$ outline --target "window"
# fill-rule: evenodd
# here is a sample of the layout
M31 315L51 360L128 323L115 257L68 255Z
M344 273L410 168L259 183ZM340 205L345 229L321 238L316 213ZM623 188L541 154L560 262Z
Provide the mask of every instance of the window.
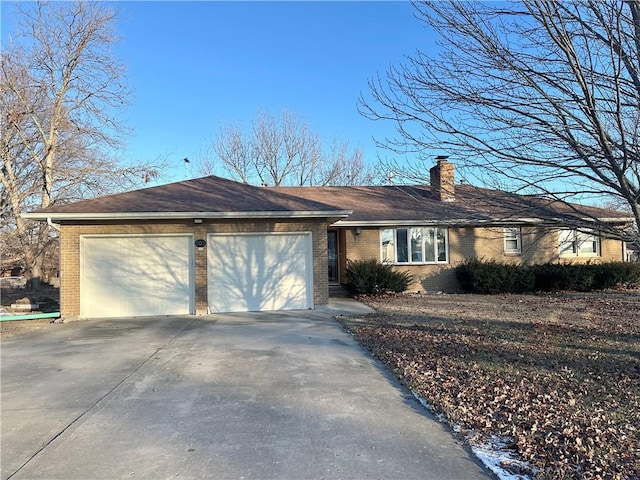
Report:
M382 248L381 257L383 263L395 263L395 246L394 229L385 229L381 231L381 244Z
M389 228L381 230L381 256L382 262L404 264L448 263L448 238L446 229L431 227L403 227L401 228Z
M559 252L562 257L578 256L582 257L587 256L600 256L600 245L599 238L595 233L566 229L559 230Z
M504 230L504 252L508 254L520 254L522 251L522 242L521 227L505 227Z

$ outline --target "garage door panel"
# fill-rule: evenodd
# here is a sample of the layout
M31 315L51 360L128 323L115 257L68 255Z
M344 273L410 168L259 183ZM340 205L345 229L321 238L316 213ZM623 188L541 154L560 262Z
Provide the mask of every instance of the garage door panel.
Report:
M144 235L127 237L123 236L105 236L93 237L82 237L81 298L81 316L88 318L188 314L192 312L193 298L191 236Z
M258 235L210 235L208 257L209 310L213 312L274 310L283 309L305 309L311 307L310 280L310 237L305 234L262 234Z
M279 260L282 254L294 255L297 254L306 255L307 249L306 237L301 235L274 235L270 237L266 237L267 240L266 245L267 255L269 256L268 260L272 261Z
M283 285L276 287L275 291L276 295L272 299L272 306L271 310L288 309L302 309L307 308L305 303L306 301L306 285L301 285Z
M85 318L104 317L116 317L120 316L121 307L121 303L120 299L122 295L120 286L106 286L101 288L98 284L94 284L94 288L88 289L85 287L82 292L81 309L81 316Z

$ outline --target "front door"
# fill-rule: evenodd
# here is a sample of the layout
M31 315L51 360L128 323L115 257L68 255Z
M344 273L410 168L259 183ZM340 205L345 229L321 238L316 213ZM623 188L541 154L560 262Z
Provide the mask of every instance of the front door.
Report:
M337 284L339 281L339 271L338 248L338 235L336 230L330 230L327 232L328 242L328 280L330 284Z

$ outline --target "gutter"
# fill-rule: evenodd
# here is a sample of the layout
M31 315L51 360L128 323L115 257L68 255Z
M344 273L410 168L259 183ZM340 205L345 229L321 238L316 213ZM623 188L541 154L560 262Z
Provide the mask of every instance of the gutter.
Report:
M46 220L51 227L59 231L59 225L55 224L53 220L64 221L137 220L177 220L200 219L249 219L272 218L321 218L338 219L334 226L354 227L359 226L363 227L420 225L427 226L461 226L542 224L552 222L565 223L566 219L558 218L543 219L539 218L494 218L445 220L427 219L415 219L361 220L344 220L353 214L353 210L331 210L329 211L255 211L233 212L120 212L98 213L59 213L35 212L23 214L23 218L35 220ZM633 217L603 218L591 218L587 217L579 219L588 222L599 221L605 223L628 223L634 221Z
M466 219L444 220L425 219L383 220L359 220L342 219L336 222L333 226L348 227L371 227L394 226L509 226L549 224L566 224L566 222L559 218L546 219L534 218L512 218L508 219L500 218L493 218L489 219ZM635 219L624 217L619 218L600 218L595 220L605 223L628 223ZM580 220L594 222L594 218L583 218Z
M234 212L120 212L98 213L63 213L35 212L23 214L23 218L38 220L45 220L49 223L53 220L61 221L84 220L133 220L154 219L158 220L167 219L230 219L253 218L345 218L352 214L352 210L331 210L327 211L256 211Z

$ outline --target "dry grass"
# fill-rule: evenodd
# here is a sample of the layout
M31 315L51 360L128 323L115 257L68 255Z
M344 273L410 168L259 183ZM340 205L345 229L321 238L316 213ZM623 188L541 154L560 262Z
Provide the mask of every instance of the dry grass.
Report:
M0 323L0 339L4 340L10 337L23 334L34 331L47 329L52 327L52 319L38 319L36 320L5 321Z
M365 347L381 360L406 384L429 402L453 424L460 426L466 434L485 439L495 435L510 439L515 450L536 469L536 476L541 479L639 479L640 474L640 296L637 292L586 295L496 296L457 295L406 296L363 300L377 310L378 314L344 320L345 325Z

